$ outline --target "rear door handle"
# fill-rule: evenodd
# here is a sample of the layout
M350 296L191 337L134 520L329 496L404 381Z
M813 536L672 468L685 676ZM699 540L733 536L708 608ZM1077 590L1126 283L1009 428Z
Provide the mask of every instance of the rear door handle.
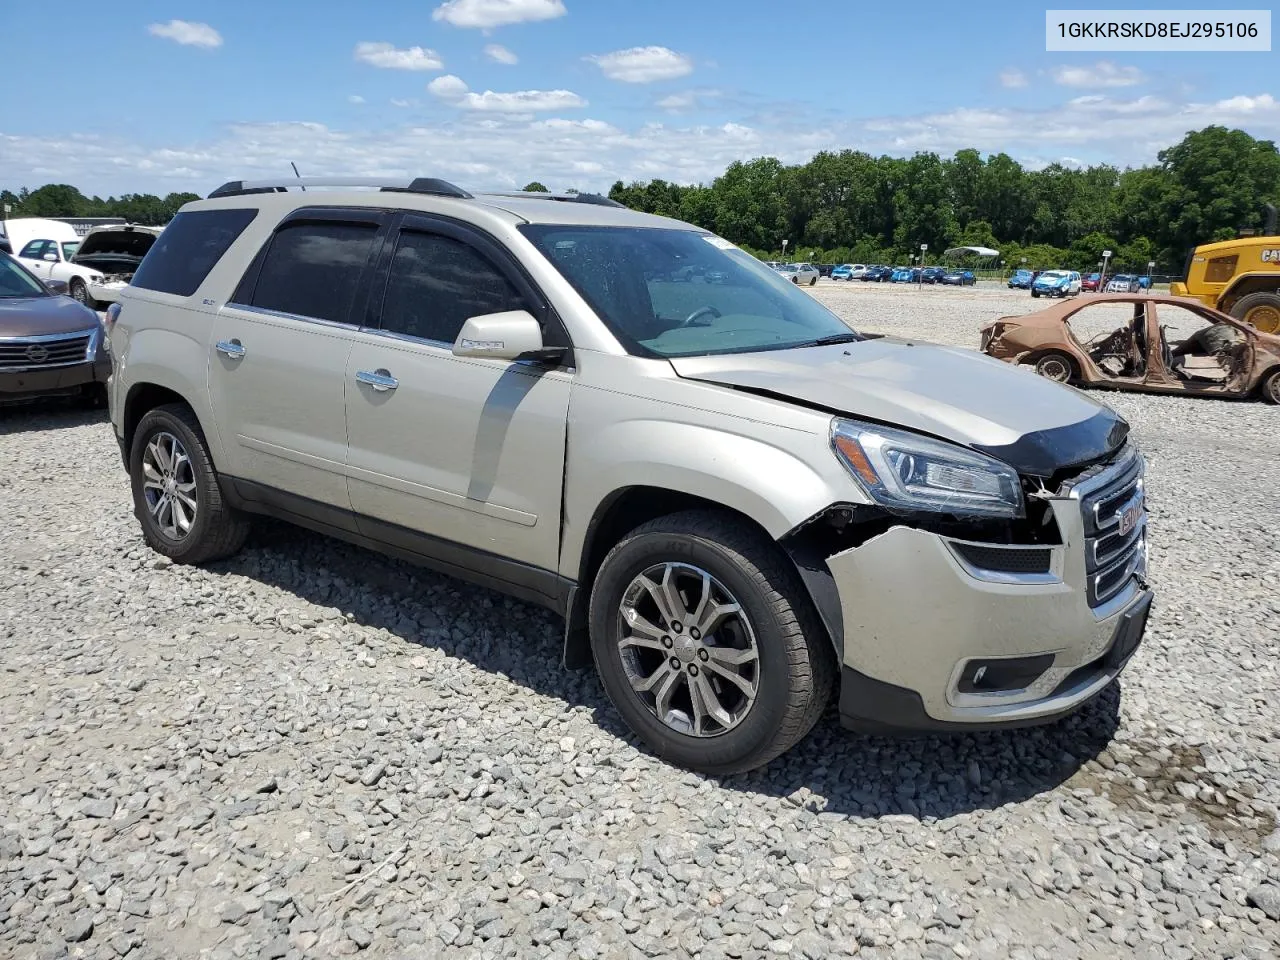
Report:
M236 360L242 359L246 355L246 350L237 338L229 341L220 341L216 343L216 350L231 359Z
M395 390L398 386L398 380L383 367L375 371L357 371L356 380L361 383L371 386L374 390L381 391Z

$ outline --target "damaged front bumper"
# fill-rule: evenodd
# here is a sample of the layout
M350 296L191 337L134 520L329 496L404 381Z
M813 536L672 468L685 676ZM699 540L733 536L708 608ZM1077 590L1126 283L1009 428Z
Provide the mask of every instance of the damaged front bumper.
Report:
M1046 722L1070 713L1097 695L1117 677L1141 641L1153 596L1146 586L1146 518L1141 457L1131 450L1111 465L1086 472L1047 499L1060 535L1057 544L997 544L965 540L899 525L826 560L838 594L843 636L841 715L846 726L879 732L972 729Z
M88 293L94 300L105 303L113 303L118 301L123 290L128 286L131 276L123 277L109 276L100 281L88 283Z

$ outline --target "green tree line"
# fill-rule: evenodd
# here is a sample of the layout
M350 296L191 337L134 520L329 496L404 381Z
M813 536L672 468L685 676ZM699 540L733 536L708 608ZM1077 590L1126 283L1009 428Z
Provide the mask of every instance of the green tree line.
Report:
M634 209L679 218L709 229L765 259L779 259L785 238L789 259L812 259L821 262L904 263L926 243L928 262L936 262L948 246L977 245L998 249L1006 266L1059 267L1089 271L1109 248L1117 268L1143 269L1154 259L1157 273L1180 272L1190 247L1236 236L1238 228L1260 228L1266 203L1280 204L1280 154L1273 142L1255 139L1244 131L1209 125L1159 153L1157 164L1122 170L1108 164L1075 169L1056 164L1030 171L1003 152L984 157L975 149L963 149L948 159L927 151L908 158L875 156L859 151L821 152L804 164L789 166L770 156L733 164L709 185L681 185L660 180L614 184L608 196Z
M30 217L120 217L134 223L155 226L165 225L182 205L201 198L195 193L171 193L163 197L147 194L125 194L118 197L87 197L76 187L65 184L49 184L30 191L25 186L15 193L7 189L0 190L0 205L9 205L9 218Z

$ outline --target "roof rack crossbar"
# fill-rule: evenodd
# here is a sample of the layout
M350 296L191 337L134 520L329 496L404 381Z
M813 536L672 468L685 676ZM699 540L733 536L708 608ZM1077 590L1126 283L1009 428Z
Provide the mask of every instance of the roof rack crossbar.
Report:
M626 206L604 195L595 193L563 193L532 191L502 191L488 193L489 196L512 198L543 199L564 202L572 202L621 208Z
M291 187L359 187L379 189L385 191L408 192L452 197L460 199L471 199L472 195L453 184L439 178L397 178L337 177L312 176L299 178L285 178L227 182L209 194L209 199L258 193L285 192Z

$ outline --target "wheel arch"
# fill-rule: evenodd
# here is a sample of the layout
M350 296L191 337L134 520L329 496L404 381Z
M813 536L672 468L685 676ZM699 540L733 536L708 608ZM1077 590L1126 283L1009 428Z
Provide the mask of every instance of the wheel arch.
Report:
M139 423L149 411L166 404L180 404L190 409L195 416L208 444L210 439L210 433L205 420L195 405L181 392L172 386L150 380L131 383L122 404L120 420L121 435L123 440L122 451L128 469L128 458ZM209 443L211 459L213 456L213 446Z
M805 598L815 606L839 659L842 644L838 641L842 623L831 624L828 619L833 597L824 592L821 576L815 580L805 575L804 558L784 540L777 539L755 518L743 510L715 500L681 490L645 485L633 485L615 490L601 500L587 526L575 586L567 607L563 657L565 667L586 666L592 661L586 622L590 594L597 574L607 553L629 532L642 524L661 517L690 510L702 510L728 516L757 531L775 544L791 565L804 588ZM834 582L830 583L830 592L834 594Z
M1255 293L1280 293L1280 271L1274 272L1251 272L1242 274L1234 278L1231 283L1218 298L1218 308L1228 313L1236 302L1245 296Z

